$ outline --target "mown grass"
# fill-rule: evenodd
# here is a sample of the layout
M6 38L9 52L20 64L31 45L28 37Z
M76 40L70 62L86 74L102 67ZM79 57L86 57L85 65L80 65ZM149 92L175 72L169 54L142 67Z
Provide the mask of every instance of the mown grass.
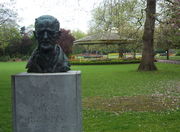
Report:
M180 122L180 113L179 111L173 112L167 112L169 111L163 112L127 112L120 114L115 114L111 112L107 112L94 110L85 110L83 111L84 115L84 130L88 132L179 132L180 128L179 124Z
M84 132L151 132L178 132L180 129L179 125L180 121L179 101L180 89L180 66L173 64L165 64L157 63L158 71L152 72L138 72L136 71L138 64L119 65L83 66L72 66L73 70L82 70L82 89L83 111L83 126ZM25 71L26 62L8 62L6 63L0 63L0 132L12 132L11 99L11 80L10 75Z

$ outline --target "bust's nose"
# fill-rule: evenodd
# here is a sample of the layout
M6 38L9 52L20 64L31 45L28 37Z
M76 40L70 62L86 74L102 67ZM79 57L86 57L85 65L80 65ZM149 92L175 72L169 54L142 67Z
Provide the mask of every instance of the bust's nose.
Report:
M46 30L44 33L44 37L42 38L46 39L48 38L48 37Z

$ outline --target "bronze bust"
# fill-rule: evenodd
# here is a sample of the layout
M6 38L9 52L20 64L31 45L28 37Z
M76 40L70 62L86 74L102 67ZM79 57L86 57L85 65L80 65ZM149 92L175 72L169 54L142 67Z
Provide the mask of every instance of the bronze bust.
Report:
M34 34L36 41L37 39L38 45L36 49L35 49L30 58L27 64L26 69L27 67L27 72L32 73L48 73L65 72L70 70L70 64L69 64L67 56L64 53L61 47L56 43L60 35L60 30L59 32L60 26L60 24L58 20L52 16L48 15L44 15L39 17L35 20L35 29Z

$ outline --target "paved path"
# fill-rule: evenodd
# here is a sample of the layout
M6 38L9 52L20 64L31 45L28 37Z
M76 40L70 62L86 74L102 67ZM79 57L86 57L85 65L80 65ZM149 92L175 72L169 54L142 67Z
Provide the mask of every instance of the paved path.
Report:
M180 64L180 60L157 60L157 62L165 63L176 64Z

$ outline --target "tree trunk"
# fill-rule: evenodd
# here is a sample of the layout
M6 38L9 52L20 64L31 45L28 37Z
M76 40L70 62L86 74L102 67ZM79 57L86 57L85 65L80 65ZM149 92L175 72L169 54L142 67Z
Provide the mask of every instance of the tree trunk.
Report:
M144 27L143 41L143 46L142 59L140 64L138 68L139 71L152 71L157 70L157 69L154 63L154 49L153 45L154 37L153 39L154 34L155 22L156 3L156 0L147 0L146 15L146 19Z
M120 43L118 46L119 58L123 58L123 53Z
M136 59L136 50L133 50L133 59Z

